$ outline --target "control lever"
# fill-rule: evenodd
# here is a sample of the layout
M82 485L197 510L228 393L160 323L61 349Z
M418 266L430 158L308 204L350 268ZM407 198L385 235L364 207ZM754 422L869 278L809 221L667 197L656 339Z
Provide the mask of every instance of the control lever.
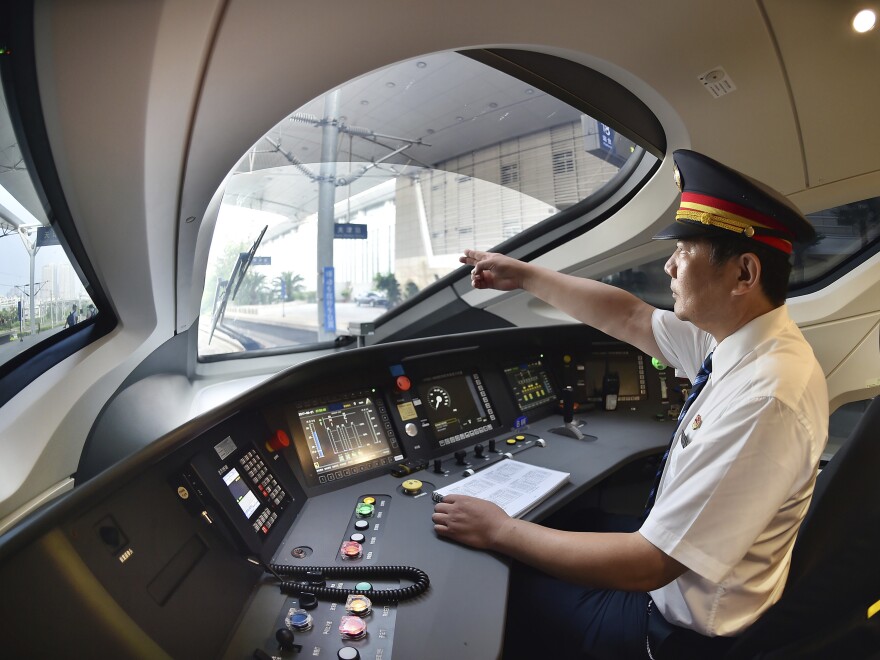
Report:
M276 640L279 644L279 649L283 651L290 651L299 652L302 650L302 646L293 642L295 638L293 632L287 628L281 628L276 631Z
M592 436L587 436L579 429L586 423L581 420L575 420L573 412L574 410L574 393L571 386L566 386L562 391L563 415L564 426L551 429L553 433L581 440L584 439L596 439Z

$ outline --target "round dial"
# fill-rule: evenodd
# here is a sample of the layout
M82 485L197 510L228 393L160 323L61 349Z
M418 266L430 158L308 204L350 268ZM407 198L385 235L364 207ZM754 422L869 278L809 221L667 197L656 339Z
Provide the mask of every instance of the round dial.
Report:
M448 391L439 386L434 386L429 389L427 396L428 404L433 410L438 410L441 408L450 406L450 397Z

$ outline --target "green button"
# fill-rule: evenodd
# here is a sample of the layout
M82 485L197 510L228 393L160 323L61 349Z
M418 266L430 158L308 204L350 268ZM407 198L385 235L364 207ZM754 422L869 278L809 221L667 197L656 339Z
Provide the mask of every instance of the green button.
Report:
M355 585L355 589L359 591L365 591L372 590L373 587L371 583L363 581L365 582L360 582Z
M361 503L356 508L356 512L357 516L363 518L372 516L374 509L373 505L369 504Z

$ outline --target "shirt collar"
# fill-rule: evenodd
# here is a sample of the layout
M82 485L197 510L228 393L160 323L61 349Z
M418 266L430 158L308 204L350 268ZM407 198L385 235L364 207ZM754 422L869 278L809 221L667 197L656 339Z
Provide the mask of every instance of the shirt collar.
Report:
M782 305L752 320L719 343L714 350L712 374L714 380L719 378L732 368L745 356L751 352L760 344L767 339L778 334L791 322L786 305Z

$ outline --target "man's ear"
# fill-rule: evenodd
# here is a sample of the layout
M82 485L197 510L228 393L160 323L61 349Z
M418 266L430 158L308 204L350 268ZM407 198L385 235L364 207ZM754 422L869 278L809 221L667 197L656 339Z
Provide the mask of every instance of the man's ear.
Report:
M753 253L743 253L734 259L738 274L735 288L733 292L736 295L742 295L760 287L761 272L761 264L759 258Z

